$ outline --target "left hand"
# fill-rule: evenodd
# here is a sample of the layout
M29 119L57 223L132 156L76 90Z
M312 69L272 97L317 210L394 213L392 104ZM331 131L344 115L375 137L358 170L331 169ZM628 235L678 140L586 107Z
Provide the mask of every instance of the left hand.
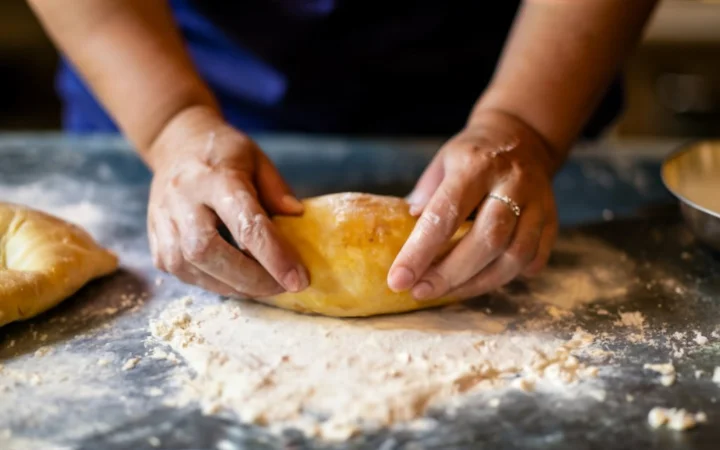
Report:
M443 146L423 174L408 199L411 213L419 216L417 224L395 260L388 274L388 286L395 291L410 290L417 300L430 300L446 295L468 298L483 294L506 284L520 275L533 276L544 268L552 250L558 227L556 207L552 189L552 177L557 165L550 149L533 129L515 117L494 111L485 111L472 119L465 128ZM434 261L440 251L470 214L477 209L477 214L472 228L443 260ZM511 198L510 205L489 195ZM513 211L512 201L520 208L518 217Z

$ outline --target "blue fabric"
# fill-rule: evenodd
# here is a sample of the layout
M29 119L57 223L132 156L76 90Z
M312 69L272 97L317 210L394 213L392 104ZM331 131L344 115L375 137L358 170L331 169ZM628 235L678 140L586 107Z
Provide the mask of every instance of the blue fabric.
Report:
M454 133L462 127L471 108L491 77L520 0L505 0L491 4L461 0L392 0L244 0L238 3L215 0L170 0L171 8L197 70L216 95L226 118L233 125L248 132L275 131L388 135L433 135ZM63 121L65 130L79 133L117 130L113 121L99 104L68 61L62 57L57 79L57 90L64 104ZM600 130L619 112L622 96L617 82L586 130Z

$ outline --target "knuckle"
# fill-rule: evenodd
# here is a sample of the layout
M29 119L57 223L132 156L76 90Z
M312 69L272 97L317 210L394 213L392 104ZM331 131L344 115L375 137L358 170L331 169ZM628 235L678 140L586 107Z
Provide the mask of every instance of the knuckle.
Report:
M152 253L151 251L152 262L153 266L159 270L164 271L165 271L165 267L161 258L157 251L153 251Z
M256 214L251 217L242 213L238 215L237 235L240 243L247 247L251 245L260 246L266 241L268 232L268 218L262 214Z
M508 238L508 227L502 222L498 221L487 227L483 236L484 246L490 249L496 249L503 248L506 246Z
M184 265L183 259L177 254L174 253L163 259L163 265L168 273L174 274L176 275L182 272Z
M216 233L214 230L198 230L197 232L185 237L182 241L181 248L182 254L186 260L192 263L201 263L207 260L211 252L213 239Z
M431 273L427 275L433 285L435 290L438 295L442 295L449 290L452 289L452 285L450 281L451 276L450 278L449 274L446 274L439 270L435 270Z
M506 252L507 257L511 260L514 266L519 267L523 267L530 263L535 257L535 249L530 239L518 239L518 241L509 247Z

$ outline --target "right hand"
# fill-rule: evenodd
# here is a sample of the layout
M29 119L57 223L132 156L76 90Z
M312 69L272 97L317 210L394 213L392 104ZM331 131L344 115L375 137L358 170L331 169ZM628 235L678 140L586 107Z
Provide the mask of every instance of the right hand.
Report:
M154 263L159 269L174 275L184 282L196 285L224 296L259 298L287 291L294 292L303 290L309 284L307 271L294 250L278 233L267 213L291 215L302 213L303 208L270 160L250 138L230 126L212 108L194 107L181 112L164 128L147 155L147 161L154 171L148 207L148 235ZM223 239L218 230L223 223L241 251Z

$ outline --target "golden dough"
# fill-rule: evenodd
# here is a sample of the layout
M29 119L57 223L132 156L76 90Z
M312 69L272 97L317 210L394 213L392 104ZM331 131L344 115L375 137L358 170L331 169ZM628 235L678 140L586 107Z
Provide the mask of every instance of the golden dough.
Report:
M13 322L28 319L48 310L72 295L92 279L112 273L118 268L118 259L113 253L99 246L87 232L74 225L42 212L15 204L0 202L0 326Z
M447 297L428 302L417 302L409 292L395 293L387 285L387 276L392 263L414 228L417 218L409 215L409 207L403 198L356 193L342 193L327 195L304 200L305 211L302 216L275 216L273 221L279 231L296 249L310 273L310 286L304 291L297 293L286 292L260 301L290 310L342 317L357 317L410 311L449 303L459 299ZM468 231L471 223L466 221L445 248L443 255Z

